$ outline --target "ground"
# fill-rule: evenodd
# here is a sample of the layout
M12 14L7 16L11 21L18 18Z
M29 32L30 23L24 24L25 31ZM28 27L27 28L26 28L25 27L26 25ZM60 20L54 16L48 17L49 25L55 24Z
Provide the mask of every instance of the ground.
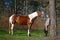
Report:
M31 30L31 37L28 37L27 34L27 30L18 30L14 31L14 35L10 35L9 36L8 31L0 30L0 40L50 40L49 34L46 38L44 35L44 34L43 30Z

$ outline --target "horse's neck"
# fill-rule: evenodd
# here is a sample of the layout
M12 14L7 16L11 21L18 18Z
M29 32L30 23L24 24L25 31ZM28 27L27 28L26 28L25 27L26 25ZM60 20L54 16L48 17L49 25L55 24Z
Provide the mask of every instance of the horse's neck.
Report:
M36 17L38 16L37 12L35 12L33 13L28 15L31 20Z

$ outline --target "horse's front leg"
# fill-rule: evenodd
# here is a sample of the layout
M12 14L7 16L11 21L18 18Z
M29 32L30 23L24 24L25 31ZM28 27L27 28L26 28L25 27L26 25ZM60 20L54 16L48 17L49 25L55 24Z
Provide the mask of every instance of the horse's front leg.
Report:
M14 24L11 24L11 35L13 35L13 32Z
M31 23L26 24L28 25L28 34L27 32L28 37L31 36L30 33Z

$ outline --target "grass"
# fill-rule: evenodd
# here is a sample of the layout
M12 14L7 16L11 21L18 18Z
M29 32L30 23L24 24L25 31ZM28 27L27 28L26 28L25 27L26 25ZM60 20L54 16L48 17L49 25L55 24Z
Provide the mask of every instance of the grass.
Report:
M8 34L8 31L0 30L0 40L50 40L48 35L48 37L43 36L45 35L44 34L43 30L31 30L31 37L28 37L27 34L27 30L18 30L14 31L14 35L13 36Z

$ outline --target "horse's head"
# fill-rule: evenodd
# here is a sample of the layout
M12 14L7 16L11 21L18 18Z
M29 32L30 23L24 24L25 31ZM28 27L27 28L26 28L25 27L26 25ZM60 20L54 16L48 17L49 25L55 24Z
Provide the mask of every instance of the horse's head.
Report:
M38 12L37 10L38 16L42 16L43 17L44 16L43 12L42 12L38 10Z

